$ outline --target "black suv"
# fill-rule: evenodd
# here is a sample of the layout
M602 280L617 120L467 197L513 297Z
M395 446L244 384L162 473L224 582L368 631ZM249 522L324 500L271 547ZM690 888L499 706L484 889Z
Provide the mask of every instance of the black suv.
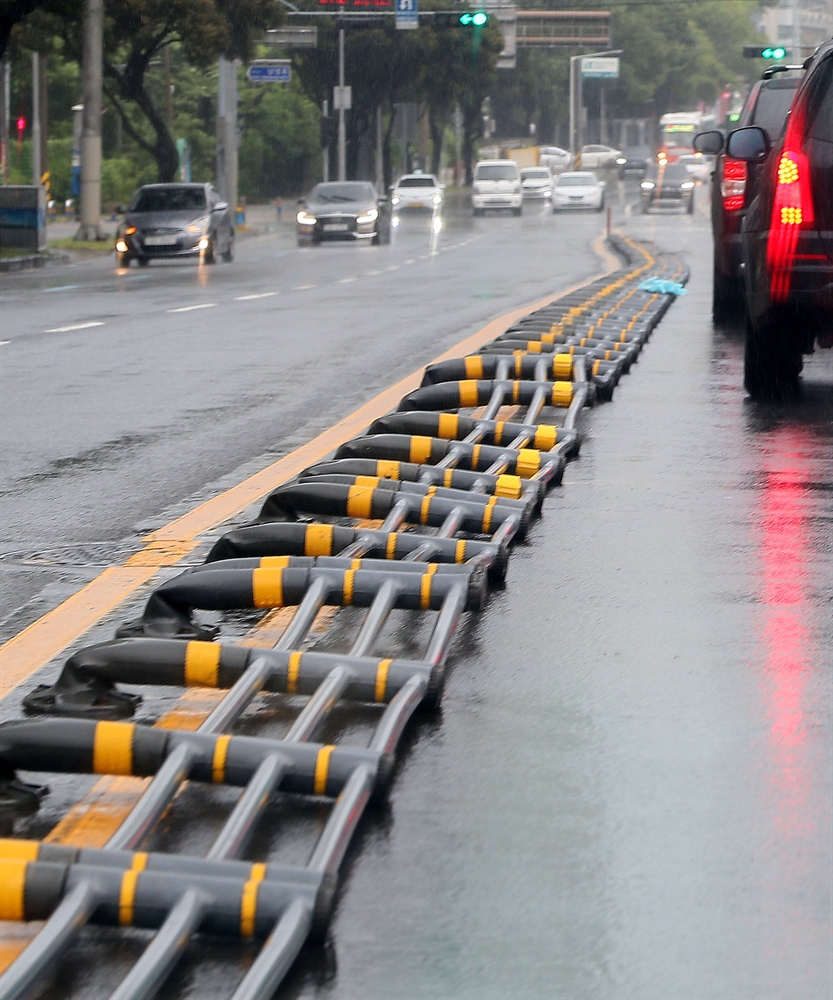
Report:
M753 398L790 394L797 389L803 354L812 352L816 340L823 347L833 347L833 40L821 46L809 61L780 137L772 147L766 131L755 126L740 129L729 135L727 155L751 164L761 164L757 193L742 222L742 254L747 315L744 385Z
M743 215L756 194L756 172L754 167L750 170L747 162L729 157L723 152L724 142L721 133L709 132L695 138L695 148L703 152L719 153L715 163L711 193L711 215L714 244L713 271L713 317L717 323L726 320L741 312L743 291L739 273L741 258L741 223ZM772 141L779 135L801 78L781 75L790 67L779 66L768 69L763 78L755 83L747 96L736 127L756 125L762 128Z

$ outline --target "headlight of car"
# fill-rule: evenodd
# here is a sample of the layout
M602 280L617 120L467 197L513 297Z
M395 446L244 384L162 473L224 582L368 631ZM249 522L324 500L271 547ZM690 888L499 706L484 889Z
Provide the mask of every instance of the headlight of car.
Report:
M623 165L627 162L626 158L622 157L617 157L615 161L617 165Z
M682 190L692 190L695 186L695 182L690 180L682 182L681 186Z
M315 225L317 222L317 217L308 213L306 210L300 210L296 216L296 222L302 225Z
M641 189L646 191L651 190L655 188L655 183L652 181L642 181L640 185Z
M434 194L432 198L432 202L434 205L438 205L441 203L442 199L441 195L437 194Z
M398 195L394 194L391 198L391 203L394 207L395 206L399 204L401 199Z
M210 221L209 217L205 216L193 221L187 227L187 232L194 234L202 234L208 227Z
M357 216L356 220L357 224L366 224L374 222L378 217L379 214L377 209L373 208L368 211Z

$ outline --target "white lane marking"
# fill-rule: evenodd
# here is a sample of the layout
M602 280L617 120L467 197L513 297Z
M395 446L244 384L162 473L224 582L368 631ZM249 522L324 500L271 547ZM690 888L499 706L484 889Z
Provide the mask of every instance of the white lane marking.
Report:
M367 272L366 276L377 276L382 274L383 272L379 270L372 270L374 271Z
M315 288L315 284L308 284L306 285L296 286L291 289L294 291L307 290Z
M420 255L418 259L423 260L429 259L431 255L429 254L422 254L424 255Z
M246 301L259 299L274 296L279 294L278 292L272 291L268 292L244 295L236 297L235 301Z
M414 263L415 261L415 259L410 259L405 261L404 260L404 265L409 265Z
M357 279L354 277L347 277L342 279L341 279L336 283L347 283L355 281Z
M10 343L10 341L6 340L2 340L4 341L0 341L0 346L6 345Z
M166 310L166 313L182 313L197 310L209 308L217 306L217 303L202 303L193 305L174 308Z
M56 328L52 328L44 331L48 333L67 332L102 326L105 324L100 321L90 321L81 323L68 325Z
M391 266L386 269L388 272L393 271L400 269L400 265L393 265L395 266Z
M66 290L76 289L80 286L76 284L68 284L70 285L58 286L54 286L43 290L44 293L48 293Z

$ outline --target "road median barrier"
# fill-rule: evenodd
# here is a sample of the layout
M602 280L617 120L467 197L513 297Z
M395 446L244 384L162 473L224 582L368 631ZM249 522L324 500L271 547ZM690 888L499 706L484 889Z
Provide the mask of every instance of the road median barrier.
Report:
M99 851L24 840L0 840L1 915L10 920L45 919L43 927L0 977L3 1000L15 1000L36 991L41 977L86 922L156 929L156 934L111 997L115 1000L152 996L197 932L260 940L259 952L234 991L232 1000L270 998L308 936L325 934L341 861L369 801L387 794L402 733L415 712L440 704L452 641L462 616L480 611L491 587L505 585L511 548L541 513L545 493L560 483L565 465L579 453L583 415L591 406L610 400L616 383L630 368L675 296L637 288L648 278L684 284L688 272L676 259L615 235L609 244L627 263L620 269L522 316L489 343L466 341L464 354L428 365L418 389L412 379L393 409L323 459L268 493L254 522L234 527L215 540L204 563L156 584L139 619L119 626L115 639L75 651L52 683L39 685L23 699L29 718L0 724L0 817L36 810L47 789L22 782L16 772L145 776L151 779ZM244 788L205 858L139 851L186 781ZM279 791L332 803L305 866L240 861L271 797ZM129 722L143 697L133 689L172 688L222 691L196 729ZM262 691L304 701L281 738L229 733ZM235 614L266 615L294 608L272 649L229 642ZM354 704L374 716L366 747L316 740L321 731L333 732L335 707ZM337 608L333 641L341 648L314 649L313 627L324 607ZM384 630L392 613L404 617L405 629ZM214 615L209 625L196 612Z

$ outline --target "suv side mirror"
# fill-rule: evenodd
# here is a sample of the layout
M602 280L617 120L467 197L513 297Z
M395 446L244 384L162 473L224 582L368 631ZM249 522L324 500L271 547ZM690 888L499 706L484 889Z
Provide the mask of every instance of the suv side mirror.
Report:
M228 203L221 201L214 206L213 211L217 212L224 211L228 209Z
M759 127L752 126L739 129L730 134L727 144L727 154L736 159L747 161L759 161L765 158L769 150L769 143L766 133Z
M693 144L695 151L703 154L712 155L718 155L722 152L724 144L724 138L722 132L715 130L700 133L695 136Z

